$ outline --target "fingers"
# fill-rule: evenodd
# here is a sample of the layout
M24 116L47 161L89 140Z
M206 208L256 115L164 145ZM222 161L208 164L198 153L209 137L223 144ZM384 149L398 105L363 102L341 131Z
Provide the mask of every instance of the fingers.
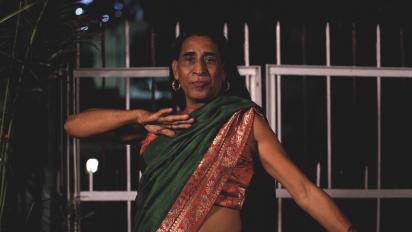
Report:
M161 116L170 114L173 110L173 108L163 108L165 109L161 109L154 114L160 118Z
M175 132L174 130L167 128L163 126L155 125L146 125L145 128L147 131L158 135L163 135L171 137L174 137L176 133Z
M170 114L174 111L173 110L172 108L164 108L154 113L152 117L153 117L153 119L159 123L168 124L179 121L183 121L191 119L189 118L191 117L187 114Z
M165 129L161 129L159 132L158 130L158 134L162 134L169 137L173 137L177 134L176 133L174 130L163 128Z
M194 120L195 119L191 118L187 120L177 121L176 121L170 124L171 125L173 129L190 128L194 122Z
M152 132L156 134L161 134L167 136L172 137L176 134L174 130L179 129L187 129L191 127L195 120L187 114L178 115L176 114L171 114L174 110L171 108L165 108L151 114L150 119L143 124L147 131Z
M158 122L165 124L182 123L190 119L190 116L186 114L184 115L170 115L159 118Z
M172 125L173 127L174 128L187 128L188 125L186 125L186 124L191 124L194 122L194 119L189 117L191 116L187 114L178 115L174 114L170 115L167 114L171 113L170 108L165 109L160 110L156 113L159 117L157 120L158 123L164 125ZM185 125L183 126L178 126L176 127L176 125L182 125L180 124L185 124Z
M192 124L194 123L194 119L192 118L190 118L186 120L179 120L167 122L166 124L174 125L187 124Z
M159 125L163 128L168 129L179 129L186 128L186 129L191 127L194 121L194 119L189 119L191 120L182 121L166 124Z

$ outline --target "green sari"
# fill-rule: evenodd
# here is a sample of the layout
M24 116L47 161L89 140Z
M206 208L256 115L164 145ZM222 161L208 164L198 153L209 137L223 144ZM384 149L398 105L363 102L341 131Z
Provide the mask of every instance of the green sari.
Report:
M189 182L195 170L199 165L207 152L209 151L214 140L221 128L229 120L234 126L237 121L247 120L242 118L242 113L252 108L260 108L256 104L249 100L232 96L220 96L193 112L191 114L195 121L191 128L177 131L176 136L171 138L164 136L160 136L148 146L143 155L143 175L138 190L138 194L135 203L136 211L133 231L146 232L155 231L164 226L164 220L167 215L171 216L171 209L177 201L186 200L192 196L178 196ZM227 130L238 130L224 133L249 133L250 129L242 131L235 127L231 128ZM231 120L236 112L239 116L235 119ZM163 229L160 231L171 231L170 226L169 229ZM236 142L237 137L233 137L232 141ZM248 137L242 135L243 139Z

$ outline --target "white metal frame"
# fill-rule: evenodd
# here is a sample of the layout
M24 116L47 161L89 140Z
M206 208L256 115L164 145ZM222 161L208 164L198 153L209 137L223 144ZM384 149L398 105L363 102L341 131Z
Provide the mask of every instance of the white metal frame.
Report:
M358 196L358 198L371 197L377 199L376 224L377 232L380 232L380 224L381 198L396 198L400 197L411 198L410 191L402 189L384 190L381 189L381 100L381 77L387 77L410 78L412 73L410 68L381 68L381 31L380 24L376 25L376 67L331 67L331 42L330 25L328 21L325 25L325 48L326 54L325 66L289 65L281 65L281 25L278 20L275 27L276 37L276 65L266 65L266 105L267 115L273 130L277 133L280 141L282 140L281 119L281 75L291 75L310 76L314 75L326 77L327 144L327 168L328 182L326 191L333 197L345 198L346 197ZM332 130L331 107L331 76L338 76L375 77L377 82L377 91L376 95L377 103L377 141L378 145L377 158L378 162L377 166L377 193L386 193L379 197L379 194L375 194L375 190L338 190L332 188ZM278 184L277 188L278 204L278 232L282 232L282 198L290 198L289 194ZM318 165L317 176L320 172L320 166ZM396 192L401 192L406 194L397 195ZM367 176L367 168L365 171L365 179ZM367 181L365 187L368 188Z
M266 99L266 107L268 120L273 130L277 132L278 137L281 142L282 138L281 103L280 95L282 79L292 76L301 76L321 78L326 78L327 83L326 87L327 117L327 134L328 158L327 166L328 170L327 175L328 185L325 190L332 198L358 198L356 199L370 198L377 199L377 216L376 214L377 231L380 232L380 199L385 198L405 198L412 199L412 189L381 189L381 98L381 78L412 78L412 68L367 67L322 66L296 65L266 65L266 95L268 99ZM332 186L332 156L333 152L331 143L332 139L331 114L330 104L331 100L331 84L330 86L331 77L336 78L346 77L367 78L376 78L377 84L377 126L378 130L377 141L377 172L377 189L368 189L367 181L365 184L365 189L334 189ZM278 217L278 232L282 231L281 223L282 211L281 207L282 199L291 197L286 190L278 186L276 193L279 202ZM276 96L275 100L272 96Z

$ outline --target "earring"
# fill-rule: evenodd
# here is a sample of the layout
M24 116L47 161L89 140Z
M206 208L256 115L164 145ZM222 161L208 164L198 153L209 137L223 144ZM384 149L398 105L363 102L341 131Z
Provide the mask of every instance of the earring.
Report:
M231 86L229 81L225 81L224 84L225 82L225 87L224 91L227 92L230 90Z
M172 89L176 92L180 90L181 87L180 82L179 82L176 80L174 80L171 85Z

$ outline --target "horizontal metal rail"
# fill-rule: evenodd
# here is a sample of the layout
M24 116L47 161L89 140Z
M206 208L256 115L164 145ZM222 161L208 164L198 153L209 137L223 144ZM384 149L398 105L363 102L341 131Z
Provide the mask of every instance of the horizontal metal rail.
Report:
M390 67L364 67L356 66L358 67L346 66L325 66L303 65L279 65L271 64L266 66L267 70L270 75L284 75L285 77L294 75L303 76L319 76L350 77L387 77L408 78L412 78L412 68L402 68L398 67L394 68Z
M169 69L166 67L133 67L131 68L83 68L77 69L73 71L73 75L75 78L96 77L127 78L152 77L169 77ZM251 65L253 66L238 66L238 68L240 75L247 76L249 75L254 76L260 76L260 66Z
M333 198L356 199L362 199L367 198L374 199L378 198L387 199L412 198L412 189L323 189L327 194ZM83 201L131 201L135 200L137 193L136 191L80 191L80 200ZM276 198L291 198L291 196L287 190L283 189L276 189Z
M83 68L77 69L73 71L73 75L75 79L84 78L143 78L154 77L167 78L169 75L169 71L168 67L135 67L133 68ZM253 101L262 107L262 99L261 88L262 84L261 77L261 66L251 65L253 66L237 66L238 70L241 75L246 77L246 84L249 91L251 95Z
M281 136L281 107L280 103L281 79L286 79L293 76L302 76L318 78L332 78L351 77L362 78L369 77L377 79L379 88L381 78L412 78L412 68L396 67L379 67L325 66L303 65L292 65L266 64L266 109L268 119L272 128ZM365 199L378 199L378 204L381 199L397 199L401 198L412 199L412 189L381 189L379 184L377 189L346 189L337 189L332 187L331 182L332 178L331 173L331 162L328 162L328 186L325 190L332 198ZM285 188L278 188L276 191L276 197L280 200L284 198L292 198ZM380 183L380 154L378 157L378 183ZM331 95L329 90L326 97L330 103ZM380 153L381 143L379 139L378 144L378 153ZM377 110L378 119L380 117L380 106ZM331 160L332 154L331 150L328 160ZM381 92L378 90L378 97L380 97ZM380 212L378 212L377 217L380 218ZM382 123L378 120L378 126ZM328 131L331 125L328 123ZM327 87L330 91L330 86ZM378 105L380 105L378 98ZM365 182L367 187L367 180ZM320 178L318 174L317 178Z

